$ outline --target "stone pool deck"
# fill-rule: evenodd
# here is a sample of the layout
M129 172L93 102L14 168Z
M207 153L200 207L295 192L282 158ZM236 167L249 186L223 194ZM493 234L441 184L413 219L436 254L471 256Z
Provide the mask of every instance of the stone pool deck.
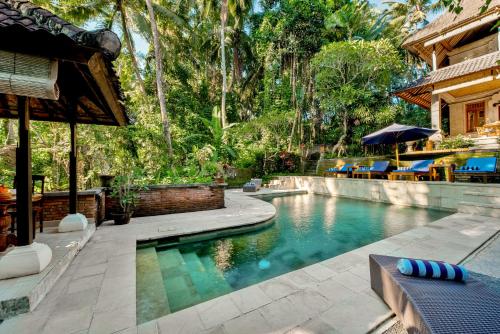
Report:
M460 262L500 231L500 218L457 213L429 224L380 241L333 258L275 278L140 325L136 327L136 240L146 240L252 224L272 218L276 211L271 204L250 197L238 191L226 191L226 209L191 213L139 218L124 226L104 225L98 228L94 235L46 297L34 311L4 321L0 326L0 333L156 333L338 333L365 333L391 317L391 312L369 287L368 254L372 253L415 257L436 258L452 262Z

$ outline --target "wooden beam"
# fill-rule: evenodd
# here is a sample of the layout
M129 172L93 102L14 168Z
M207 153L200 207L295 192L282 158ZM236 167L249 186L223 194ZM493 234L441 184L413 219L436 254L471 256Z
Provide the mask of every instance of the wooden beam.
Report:
M500 19L500 12L495 12L486 16L485 16L480 19L461 26L457 28L447 32L424 43L424 47L430 46L447 39L464 32L471 30L480 26L491 22Z
M494 80L496 78L492 75L485 77L454 85L435 90L431 93L436 94L438 94L455 90L472 86L486 82Z
M32 177L31 154L30 131L29 125L30 117L30 111L29 106L30 102L30 98L18 96L18 113L19 119L18 123L19 135L18 147L16 151L16 200L17 222L17 238L18 246L23 246L32 244L33 240L32 211Z
M109 79L111 75L105 65L103 57L100 53L95 53L91 58L88 63L89 69L96 82L104 96L104 97L112 112L114 117L119 125L124 126L128 125L128 122L124 113L124 110L120 103L119 98Z

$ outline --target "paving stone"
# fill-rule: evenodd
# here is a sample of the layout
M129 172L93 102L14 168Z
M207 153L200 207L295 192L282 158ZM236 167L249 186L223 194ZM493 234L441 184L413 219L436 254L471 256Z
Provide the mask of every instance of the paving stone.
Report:
M324 311L330 307L330 304L328 299L318 292L313 290L300 290L286 297L301 313L309 317L314 316Z
M90 325L92 318L93 312L92 307L85 307L77 310L67 311L62 311L55 313L51 314L50 318L46 324L42 333L44 334L65 333L71 333L88 329Z
M241 313L246 313L256 309L273 301L272 299L265 294L258 286L254 285L247 288L242 289L230 294L230 297L238 308Z
M157 320L159 331L159 333L163 334L167 333L186 334L198 334L205 329L194 306L191 308L185 309L169 315L162 317Z
M103 311L107 311L118 308L122 308L132 303L136 303L136 290L133 286L125 289L119 290L102 290L98 297L97 302L95 309L98 312Z
M384 303L380 299L376 299L366 294L363 293L359 294L354 294L350 299L345 299L341 305L336 305L320 315L321 320L342 333L350 333L354 334L359 333L365 333L370 330L375 326L390 317L392 313Z
M219 297L197 305L195 307L203 324L206 329L208 329L240 315L241 313L235 304L227 294L226 296Z
M313 277L318 281L323 281L335 275L337 273L336 272L325 266L321 264L313 264L315 265L308 266L302 269L307 273L307 274Z
M78 267L74 273L73 276L74 279L101 274L103 274L107 268L107 264L105 263L101 263L97 264L88 266L78 266Z
M308 316L303 313L302 309L293 304L287 298L283 298L258 309L260 313L271 327L271 329L277 333L282 333L293 328L297 326L308 319Z
M280 299L300 289L290 281L283 277L277 277L279 278L274 278L257 285L266 295L274 300Z
M100 288L96 287L72 293L67 293L62 295L58 298L58 302L55 308L56 312L62 311L66 311L77 310L83 307L93 307L97 302L98 297Z
M269 333L271 330L271 326L267 322L259 311L256 310L240 316L224 323L224 329L227 334L257 333Z
M346 287L355 292L362 292L371 289L369 281L361 278L354 274L349 271L339 273L339 274L331 278L334 281Z
M135 304L128 306L108 311L95 312L92 321L89 331L89 334L94 334L113 333L136 325L136 311Z
M351 298L354 292L350 289L343 285L338 282L331 279L328 279L318 284L317 290L334 305L337 305L346 299Z
M101 274L99 275L90 276L86 277L72 280L68 285L68 288L67 293L72 293L81 291L89 289L96 288L100 287L103 279L104 275Z
M297 327L294 328L286 332L286 334L335 334L342 333L335 329L330 325L319 318L315 318L305 322Z
M158 324L157 320L153 320L142 324L140 324L137 326L137 330L138 334L158 334Z

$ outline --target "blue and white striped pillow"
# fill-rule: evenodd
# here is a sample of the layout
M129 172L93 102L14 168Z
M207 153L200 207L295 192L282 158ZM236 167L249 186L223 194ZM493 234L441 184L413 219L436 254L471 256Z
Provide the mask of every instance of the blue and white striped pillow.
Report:
M468 277L468 271L463 266L450 264L445 262L416 259L401 258L397 263L398 270L404 275L430 278L434 278L458 281L466 281Z

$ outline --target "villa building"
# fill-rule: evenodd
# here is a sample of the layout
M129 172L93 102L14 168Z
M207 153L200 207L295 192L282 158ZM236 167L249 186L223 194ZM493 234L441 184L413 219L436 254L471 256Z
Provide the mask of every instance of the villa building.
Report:
M442 134L454 136L461 134L476 138L487 136L490 141L496 142L500 129L500 34L496 24L500 17L500 0L492 0L487 11L480 13L483 0L462 0L463 11L459 14L446 12L412 35L404 42L403 47L426 62L433 69L428 75L414 82L407 87L395 93L400 98L429 110L433 128L442 130Z

